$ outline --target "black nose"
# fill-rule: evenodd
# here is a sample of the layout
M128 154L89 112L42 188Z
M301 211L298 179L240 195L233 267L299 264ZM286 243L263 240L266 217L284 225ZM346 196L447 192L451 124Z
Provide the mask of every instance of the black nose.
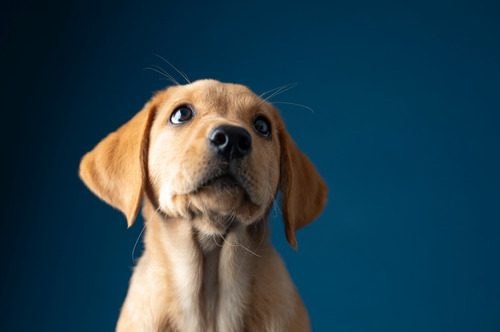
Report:
M248 131L241 127L227 125L223 125L213 129L209 136L210 145L215 148L218 154L223 156L228 160L230 160L244 157L250 152L252 140Z

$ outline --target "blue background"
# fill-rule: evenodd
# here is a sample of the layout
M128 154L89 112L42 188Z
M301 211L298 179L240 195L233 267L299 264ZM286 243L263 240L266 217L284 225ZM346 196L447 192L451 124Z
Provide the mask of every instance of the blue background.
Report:
M95 1L39 3L6 1L2 6L0 25L2 116L0 173L2 177L0 305L0 331L111 331L126 293L132 266L132 249L143 225L141 220L129 231L121 214L102 203L88 191L76 176L80 157L106 135L135 114L154 91L168 84L159 75L143 68L156 64L172 71L153 54L161 54L195 79L208 77L247 84L258 93L295 81L299 86L273 100L307 104L316 112L280 104L290 132L316 165L330 186L330 203L319 220L298 233L299 251L295 253L285 242L279 217L273 219L273 242L281 252L309 310L315 331L500 331L500 155L500 10L494 1L421 1L410 3L377 1L323 2L213 2L167 1L147 4L129 1L111 5Z

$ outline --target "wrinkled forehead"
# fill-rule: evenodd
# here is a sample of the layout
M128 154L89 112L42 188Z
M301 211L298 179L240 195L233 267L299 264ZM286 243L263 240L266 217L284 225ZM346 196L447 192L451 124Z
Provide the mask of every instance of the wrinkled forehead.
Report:
M176 86L169 88L169 95L165 102L166 108L171 108L183 104L188 104L194 107L196 111L204 113L208 112L219 115L223 117L231 116L242 116L249 113L262 112L274 117L274 112L271 106L264 101L247 87L239 84L223 83L213 80L200 80L187 85L180 86Z

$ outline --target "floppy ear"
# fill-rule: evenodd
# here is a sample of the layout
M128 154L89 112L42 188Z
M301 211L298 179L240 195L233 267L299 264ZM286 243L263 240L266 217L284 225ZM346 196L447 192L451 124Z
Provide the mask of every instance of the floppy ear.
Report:
M121 211L125 216L129 227L133 224L142 200L143 186L147 172L147 153L149 142L149 134L156 107L155 98L147 103L141 111L116 131L110 134L105 138L91 151L84 155L80 164L80 177L90 190L100 198L115 208Z
M281 165L280 184L280 189L282 193L282 210L285 227L285 231L288 242L295 249L297 249L296 230L310 223L319 216L326 203L327 195L327 189L326 185L314 166L307 157L298 148L293 140L287 132L282 122L278 132L280 141L281 151L280 161Z

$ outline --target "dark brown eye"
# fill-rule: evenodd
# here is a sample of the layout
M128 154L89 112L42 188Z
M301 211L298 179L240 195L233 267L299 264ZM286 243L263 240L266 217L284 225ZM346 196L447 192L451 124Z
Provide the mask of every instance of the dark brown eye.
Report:
M271 126L269 122L266 118L262 116L258 116L254 121L254 125L253 123L255 129L259 134L263 136L268 137L271 135Z
M182 124L191 120L194 114L193 110L188 106L187 105L183 105L178 107L172 112L172 113L170 117L170 122L173 124L177 125Z

